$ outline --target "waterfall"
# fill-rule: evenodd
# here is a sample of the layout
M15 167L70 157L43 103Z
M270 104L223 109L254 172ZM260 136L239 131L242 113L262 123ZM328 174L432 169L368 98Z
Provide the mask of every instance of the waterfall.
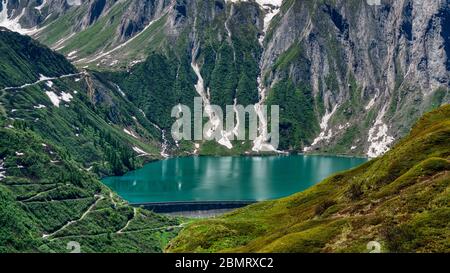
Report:
M162 143L162 148L161 153L160 153L162 157L167 158L169 157L169 154L167 153L168 145L169 147L168 140L166 137L166 132L165 130L161 130L162 138L163 142Z

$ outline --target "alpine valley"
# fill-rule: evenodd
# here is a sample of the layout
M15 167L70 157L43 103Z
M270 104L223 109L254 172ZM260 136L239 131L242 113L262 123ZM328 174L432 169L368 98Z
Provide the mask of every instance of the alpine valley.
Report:
M378 240L385 250L395 252L449 252L450 188L450 0L381 0L380 4L368 0L0 0L0 252L65 252L72 241L81 244L84 252L213 252L221 251L258 252L364 252L368 241ZM261 202L211 220L195 220L164 216L129 204L100 181L103 177L123 175L153 161L182 156L256 156L280 153L293 153L360 156L373 159L359 167L333 176L305 191L280 200ZM253 105L260 118L262 105L278 105L280 109L280 144L277 150L266 143L265 119L260 123L259 136L255 141L236 141L224 130L220 141L176 141L171 137L172 107L182 104L193 108L195 97L201 97L204 106ZM214 115L205 115L205 122L214 119Z

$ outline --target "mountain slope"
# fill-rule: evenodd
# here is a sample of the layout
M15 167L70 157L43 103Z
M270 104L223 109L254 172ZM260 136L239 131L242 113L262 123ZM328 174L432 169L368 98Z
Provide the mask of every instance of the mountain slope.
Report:
M95 167L94 172L105 175L114 174L122 174L128 170L133 169L147 161L160 158L159 140L161 132L150 123L147 119L132 103L125 98L122 91L115 85L105 80L97 74L84 71L80 72L61 56L26 37L7 31L1 31L0 36L0 53L3 58L1 64L3 68L0 74L0 100L2 104L1 109L10 124L21 123L24 127L31 128L41 136L67 149L71 155L84 164L86 168Z
M93 72L79 71L63 57L29 38L1 28L0 35L0 103L0 252L69 252L70 241L80 244L82 252L161 252L163 247L179 228L179 220L160 216L139 208L133 208L103 185L98 177L113 174L119 175L136 168L149 161L161 158L159 143L160 132L131 102L126 99L118 87Z
M19 29L62 53L77 66L102 71L114 71L118 73L114 80L135 104L143 108L149 107L148 93L156 93L151 96L154 104L165 108L158 110L163 116L156 118L152 111L142 110L161 128L166 130L172 106L154 85L141 88L145 94L136 94L135 83L142 80L152 82L154 76L144 73L154 55L162 56L161 69L180 72L167 75L164 79L176 83L169 87L170 102L193 104L193 97L203 95L211 103L220 105L257 104L279 105L281 110L280 125L280 150L295 152L353 154L375 157L383 154L410 129L416 120L424 113L449 102L449 65L450 39L448 27L450 18L450 3L444 0L424 1L419 0L381 1L381 5L369 5L367 0L349 1L235 0L154 0L136 1L91 0L72 5L63 0L49 0L37 3L21 0L7 2L8 12L0 25L14 26L14 21L28 31ZM233 149L225 138L226 146L207 142L201 144L199 152L204 154L217 153L221 154L262 152L254 143L232 142ZM205 88L194 89L202 80ZM42 4L42 9L36 10L37 4Z
M448 252L450 239L449 227L450 209L449 203L450 175L450 105L446 105L424 116L414 127L409 135L398 143L393 149L384 156L373 160L355 169L334 175L316 186L304 192L279 200L263 202L243 208L213 220L199 221L188 226L167 247L168 252L361 252L368 251L366 247L370 241L379 241L384 252Z
M141 209L132 208L108 189L91 173L84 170L81 164L73 160L64 149L52 144L38 136L30 129L6 128L2 125L0 129L0 216L1 220L0 227L0 252L70 252L69 243L74 242L80 244L82 252L160 252L169 239L175 235L179 220L166 218Z
M449 42L448 23L450 16L450 3L446 1L425 1L404 0L400 1L381 1L381 5L368 5L366 1L284 1L280 13L274 18L264 41L265 50L262 59L262 71L268 91L268 103L287 104L277 99L286 85L310 98L300 115L293 110L281 134L291 135L296 123L303 124L307 133L304 137L298 131L294 134L304 141L302 147L297 139L288 139L287 147L297 147L308 152L346 153L350 151L374 157L384 154L398 139L407 134L414 123L423 113L449 102L449 84L450 76L448 64L450 46ZM314 127L303 120L305 113L321 122L319 131L310 130Z

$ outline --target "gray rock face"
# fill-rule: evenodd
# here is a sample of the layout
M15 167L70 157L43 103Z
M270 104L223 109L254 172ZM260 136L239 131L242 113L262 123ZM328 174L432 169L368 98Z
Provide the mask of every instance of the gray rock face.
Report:
M124 5L124 1L116 0L20 0L2 0L7 7L9 20L17 20L23 29L30 29L36 27L43 27L64 16L71 16L76 13L77 19L71 27L73 32L81 31L92 25L101 18L111 12L113 8L119 5ZM117 32L120 41L125 41L144 28L153 18L157 17L160 13L171 1L169 0L141 0L139 1L131 1L126 7L126 11L120 15L121 17L120 23L117 28Z
M364 1L329 1L329 4L312 1L286 1L277 23L272 25L272 35L266 39L266 49L263 59L264 72L269 78L268 84L273 85L278 81L286 78L296 83L308 81L312 88L314 96L322 98L316 107L323 103L325 111L321 113L317 110L318 116L323 117L322 135L307 150L318 150L337 149L338 153L352 150L372 156L376 156L386 151L396 139L406 133L416 118L432 107L449 102L448 35L449 2L444 0L429 1L417 0L404 0L400 1L382 1L381 5L369 5ZM302 55L310 62L309 71L305 74L299 73L299 65L294 62L283 69L272 69L275 63L294 46L302 48ZM346 139L348 130L358 131L353 138Z

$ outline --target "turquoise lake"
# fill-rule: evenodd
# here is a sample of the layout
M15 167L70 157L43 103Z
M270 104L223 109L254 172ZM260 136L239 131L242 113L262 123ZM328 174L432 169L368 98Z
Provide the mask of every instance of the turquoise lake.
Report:
M249 200L259 201L283 197L302 191L314 185L334 173L355 167L367 161L367 159L346 157L301 155L293 155L289 156L251 157L192 157L176 158L150 163L140 169L119 177L110 177L103 179L103 183L110 187L123 198L131 203L190 201L226 201Z

